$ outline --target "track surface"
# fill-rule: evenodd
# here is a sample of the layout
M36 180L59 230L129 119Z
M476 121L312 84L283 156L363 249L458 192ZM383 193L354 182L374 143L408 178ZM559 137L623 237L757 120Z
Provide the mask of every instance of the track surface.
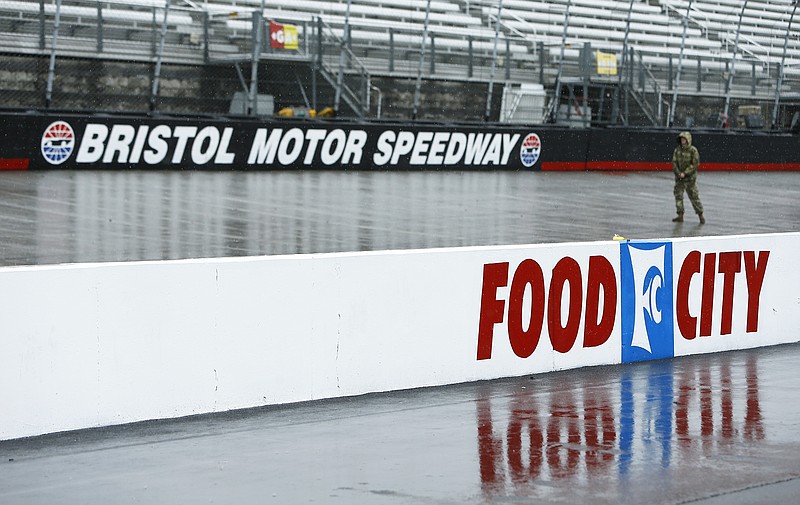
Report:
M281 503L453 504L562 503L800 503L800 373L800 344L613 367L600 367L486 382L382 394L67 433L0 443L0 504L88 503ZM8 265L415 248L449 246L607 240L615 233L638 238L800 231L800 173L702 173L699 181L708 223L700 227L692 214L684 224L672 224L671 175L660 173L559 173L111 172L0 173L0 264Z

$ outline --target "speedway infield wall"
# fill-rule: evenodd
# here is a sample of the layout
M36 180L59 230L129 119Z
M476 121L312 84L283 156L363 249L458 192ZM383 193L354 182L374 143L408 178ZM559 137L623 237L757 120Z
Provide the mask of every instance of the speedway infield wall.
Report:
M188 169L261 170L266 169L365 170L671 170L670 161L678 130L629 128L602 128L572 129L550 125L515 126L492 124L467 124L363 122L286 119L255 120L250 118L102 115L50 112L0 112L0 169L17 170L62 169ZM800 170L800 136L786 133L710 130L693 132L695 145L701 150L701 170Z
M3 308L4 353L0 353L0 381L9 386L1 390L0 440L60 431L261 406L522 375L603 364L614 364L771 345L797 341L800 307L796 253L800 245L800 233L509 246L140 262L0 267L0 303Z

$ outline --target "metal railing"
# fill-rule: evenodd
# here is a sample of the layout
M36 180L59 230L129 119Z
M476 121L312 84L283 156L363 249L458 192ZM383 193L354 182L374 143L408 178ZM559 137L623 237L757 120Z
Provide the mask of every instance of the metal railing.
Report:
M354 53L349 45L350 38L348 33L337 34L333 28L323 22L321 18L317 17L315 39L311 46L310 56L323 78L332 86L338 86L341 99L348 105L355 115L362 118L368 115L370 108L371 90L372 86L370 72Z
M581 79L593 86L613 87L613 81L592 67L596 62L580 52L581 38L569 36L564 47L525 23L515 12L503 12L499 25L499 44L494 52L487 36L436 26L427 38L420 37L420 27L409 23L386 28L376 22L366 38L363 23L358 36L350 36L353 27L344 28L337 19L285 17L274 21L295 25L300 39L296 50L272 49L264 20L260 51L255 55L254 7L241 5L211 6L176 0L170 4L144 5L119 1L71 0L0 1L0 94L4 107L149 112L212 113L229 112L232 90L249 91L253 80L263 87L270 78L268 69L275 61L294 62L312 68L309 79L319 79L312 92L304 92L294 105L316 107L317 88L338 88L346 114L364 118L376 115L373 98L380 95L384 106L403 97L389 88L422 74L427 82L426 91L436 93L436 82L490 83L496 77L497 85L542 84L552 100L558 74L569 84ZM665 124L662 90L673 90L672 58L646 47L631 44L630 70L619 67L617 72L630 72L623 95L639 110L645 124ZM771 65L764 46L750 44L751 49L743 48L737 65L750 66L756 72L740 73L732 84L731 97L737 103L772 103L780 70L785 95L780 102L792 106L800 100L797 60L787 59L784 66ZM674 111L681 118L706 112L689 112L694 102L712 103L720 97L728 70L723 55L709 53L685 62L685 76ZM497 0L471 0L466 13L481 17L481 27L494 27ZM630 112L614 118L592 117L592 124L614 123L635 116ZM618 44L592 46L623 61ZM709 25L701 19L703 13L694 8L692 22L709 35ZM599 99L593 110L608 110L608 102ZM58 39L54 38L57 8L60 12ZM423 48L425 68L420 73L419 54ZM448 111L437 111L438 117L447 117ZM542 119L534 114L531 123Z

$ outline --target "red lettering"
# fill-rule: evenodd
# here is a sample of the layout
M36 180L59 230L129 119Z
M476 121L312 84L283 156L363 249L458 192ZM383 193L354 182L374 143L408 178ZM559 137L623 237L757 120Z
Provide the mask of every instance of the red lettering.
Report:
M505 302L497 299L497 288L507 286L509 262L484 265L483 280L478 335L477 360L490 359L492 352L493 330L495 324L503 321Z
M616 273L611 262L605 256L590 256L586 289L586 303L584 307L582 273L579 263L571 257L563 257L553 268L549 286L546 286L542 267L534 259L525 259L517 267L510 282L507 300L498 295L498 289L509 284L509 262L484 264L478 329L477 360L483 360L492 358L492 353L495 325L507 320L506 330L512 350L520 358L530 357L536 350L545 326L545 308L547 312L547 333L555 351L566 354L574 347L583 318L584 324L583 347L587 348L601 346L607 342L614 330L618 301L618 289ZM566 318L566 322L562 321L562 307ZM565 288L569 294L565 296Z
M748 302L746 332L750 333L758 331L758 324L760 297L770 251L761 251L756 262L754 251L744 251L744 257L745 271L748 290Z
M543 273L538 263L530 259L526 259L519 266L514 275L510 291L508 313L508 332L510 343L515 354L521 358L527 358L533 353L538 344L543 324L544 312L544 301L545 291ZM532 297L529 317L528 330L524 330L522 325L523 319L522 314L524 293L527 285L531 286Z
M686 257L680 271L676 289L676 316L679 329L683 337L688 340L692 340L696 337L697 319L690 314L688 301L690 284L693 276L700 272L701 254L699 251L692 251Z
M726 335L731 333L732 329L733 306L735 279L735 274L741 271L741 252L723 252L719 254L719 272L723 274L723 289L722 302L721 325L720 335Z
M589 270L587 282L587 294L584 324L584 347L593 347L601 345L607 341L613 330L616 314L617 289L615 272L610 262L604 256L592 256L589 260ZM603 292L603 312L601 320L597 321L599 309L600 293L601 287Z
M579 264L572 257L564 257L556 264L553 270L548 300L548 326L550 337L554 350L561 353L566 353L572 348L577 337L580 324L582 301L582 278ZM569 301L567 322L565 326L561 326L561 309L564 287L565 283L569 283Z
M710 336L712 327L714 293L716 270L716 253L708 253L704 256L703 271L703 279L701 301L700 326L700 336Z
M720 335L731 334L734 315L735 285L736 275L741 272L743 258L748 292L747 317L746 332L757 332L758 326L760 296L770 251L760 251L757 258L754 251L735 251L719 253L719 264L717 265L717 253L708 253L702 256L702 269L701 265L701 254L697 251L693 251L687 255L681 268L676 288L676 318L680 332L685 339L690 340L697 336L698 318L692 316L689 311L689 290L693 275L702 272L702 281L701 304L699 319L699 336L711 336L714 305L714 293L717 272L722 274L722 289Z

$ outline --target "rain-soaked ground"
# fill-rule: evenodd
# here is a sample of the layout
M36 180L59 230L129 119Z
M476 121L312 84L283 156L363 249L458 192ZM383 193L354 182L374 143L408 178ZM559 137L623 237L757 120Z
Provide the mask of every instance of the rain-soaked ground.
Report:
M585 503L709 504L800 503L800 373L800 344L777 347L390 393L66 433L0 443L0 504L100 503L104 504L253 503L432 504ZM0 172L0 265L226 256L599 240L607 240L615 233L637 238L800 231L800 173L702 173L699 181L708 224L700 226L690 211L684 224L674 224L670 173L607 173L131 172Z
M608 240L616 233L633 239L794 231L800 230L800 173L701 173L699 183L708 223L701 227L690 209L683 224L671 223L674 212L671 173L418 172L178 172L49 171L0 173L0 265L237 256L251 255Z

